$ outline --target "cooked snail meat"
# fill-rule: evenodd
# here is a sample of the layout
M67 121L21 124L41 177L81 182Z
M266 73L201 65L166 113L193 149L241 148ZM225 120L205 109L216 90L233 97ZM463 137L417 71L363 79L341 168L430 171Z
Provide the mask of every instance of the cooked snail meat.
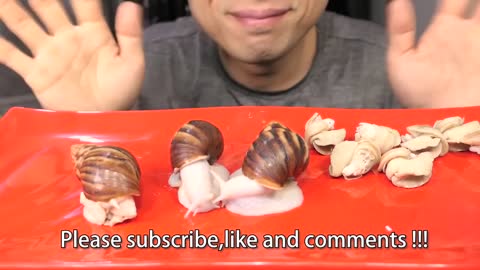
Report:
M330 155L334 147L339 143L345 140L346 134L346 130L342 129L334 130L335 121L332 119L322 119L318 113L315 113L307 122L305 126L305 140L309 148L314 148L319 154L324 155Z
M356 130L355 137L355 141L359 142L362 141L368 141L375 145L380 151L380 154L383 154L391 149L400 145L401 141L401 137L398 131L388 127L367 123L360 123Z
M375 165L379 163L381 155L378 147L370 141L344 141L336 146L331 154L329 172L332 177L339 177L343 176L345 180L352 180L357 179L368 173Z
M470 151L474 153L476 153L480 155L480 146L472 146L469 148L469 152Z
M393 185L402 188L417 188L426 184L432 176L434 157L431 152L421 152L420 154L416 155L406 148L401 147L399 148L393 149L383 155L379 167L379 171L384 172Z
M400 146L407 148L415 154L419 154L423 152L428 152L432 154L434 158L446 155L449 151L449 145L444 135L436 128L424 125L416 125L407 127L408 134L403 137L403 142ZM444 128L446 126L440 126Z
M452 128L460 126L464 124L464 118L462 118L457 116L455 117L450 117L445 119L439 120L435 122L433 127L437 129L442 133Z
M480 121L472 121L462 125L451 128L445 131L444 135L451 148L450 151L453 152L461 152L466 151L477 152L479 144L480 138Z
M86 144L76 144L71 147L71 156L74 162L76 176L80 179L83 187L83 191L80 196L80 203L84 206L83 211L83 215L89 222L99 225L113 226L126 220L135 218L137 214L134 196L140 196L140 181L141 173L139 165L134 156L126 150L122 148L114 146L105 146Z

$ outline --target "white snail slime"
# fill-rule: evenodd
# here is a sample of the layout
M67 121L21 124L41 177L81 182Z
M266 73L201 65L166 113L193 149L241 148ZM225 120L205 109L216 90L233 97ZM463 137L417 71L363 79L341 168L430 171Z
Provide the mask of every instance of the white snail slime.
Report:
M220 195L216 198L215 202L222 201L228 211L245 216L258 216L285 212L293 209L301 205L303 201L303 192L297 184L296 179L306 168L309 162L309 152L308 147L303 138L278 122L270 122L261 132L248 150L244 159L241 170L236 172L225 184Z

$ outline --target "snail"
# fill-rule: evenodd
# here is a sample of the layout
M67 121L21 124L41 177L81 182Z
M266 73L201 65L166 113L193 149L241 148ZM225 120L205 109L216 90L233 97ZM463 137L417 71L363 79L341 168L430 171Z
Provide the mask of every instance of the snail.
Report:
M431 179L434 161L434 154L431 152L421 152L417 154L412 153L409 149L402 147L394 148L383 155L378 168L378 172L384 172L389 180L391 181L394 186L404 188L417 188L423 186Z
M136 205L133 196L140 196L140 181L141 173L139 165L134 156L126 150L122 148L114 146L104 146L88 144L76 144L71 146L71 156L73 160L75 169L75 174L81 182L83 187L83 191L80 195L80 203L84 206L83 211L83 215L89 222L99 225L113 226L126 220L135 218L137 215Z
M220 195L214 201L224 203L226 209L234 213L246 216L258 216L285 212L300 206L303 201L303 193L296 180L306 169L310 160L307 144L302 137L280 123L271 121L260 133L247 151L241 168L233 174L223 187Z
M224 150L224 139L222 134L218 128L209 122L201 120L192 120L181 127L175 134L171 142L170 153L171 166L175 169L169 179L170 186L174 187L178 187L178 197L179 201L187 210L184 217L187 218L192 212L194 216L198 213L207 212L221 207L219 204L212 201L220 194L221 187L230 175L227 169L223 166L217 163Z
M380 149L373 142L366 140L362 140L360 141L344 141L335 146L330 157L329 174L335 178L343 176L346 180L358 179L370 171L380 161L381 155Z
M305 140L309 148L314 148L319 154L324 155L330 155L335 145L345 140L346 134L346 130L342 129L334 130L335 121L332 119L324 119L316 112L307 122L305 126Z
M424 152L430 152L433 156L435 158L446 155L449 151L449 145L445 137L439 129L425 125L416 125L407 127L408 134L402 137L402 142L401 146L411 151L412 153L417 154ZM445 126L441 126L442 130Z
M383 154L391 149L400 145L401 141L401 137L398 131L388 127L367 123L360 123L356 130L355 135L355 141L369 141L378 147L380 151L380 154Z

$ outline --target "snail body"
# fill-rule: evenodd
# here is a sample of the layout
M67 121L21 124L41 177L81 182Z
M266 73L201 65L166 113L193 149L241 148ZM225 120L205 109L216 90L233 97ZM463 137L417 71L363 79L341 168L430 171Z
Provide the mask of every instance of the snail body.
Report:
M170 155L171 164L174 169L173 173L169 180L169 184L173 187L178 187L178 197L179 201L187 210L185 218L191 214L195 215L198 213L207 212L219 208L219 204L212 201L218 196L223 183L227 180L229 175L228 170L217 163L224 150L224 139L219 129L211 123L201 120L193 120L182 126L175 134L171 142Z
M307 168L309 161L309 153L307 145L302 137L278 122L270 122L260 133L247 152L241 169L233 174L231 178L224 184L220 195L214 200L218 202L222 201L227 209L238 214L249 216L264 215L288 211L300 205L303 201L303 195L295 180Z
M83 210L83 214L86 219L93 224L102 225L113 226L126 220L133 219L137 215L135 202L133 196L140 196L140 181L141 173L139 165L134 156L126 150L122 148L114 146L104 146L88 144L76 144L71 147L71 156L74 162L75 174L81 182L83 187L83 191L80 195L80 203L84 206Z

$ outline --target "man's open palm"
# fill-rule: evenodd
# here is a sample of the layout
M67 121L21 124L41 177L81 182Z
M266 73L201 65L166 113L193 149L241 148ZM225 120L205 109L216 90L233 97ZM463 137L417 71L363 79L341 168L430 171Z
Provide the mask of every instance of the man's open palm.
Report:
M17 48L0 37L0 64L4 64L19 74L32 89L42 106L47 109L58 110L106 110L129 109L134 103L139 93L144 76L144 60L142 42L142 7L133 3L126 2L121 5L117 13L116 28L117 42L113 37L103 16L101 0L71 0L77 23L73 24L69 19L60 0L29 0L30 5L48 30L43 30L26 11L14 0L0 0L0 18L6 25L30 50L33 57L24 54Z
M472 17L465 16L470 0L442 0L434 17L431 24L416 45L415 38L415 16L411 0L393 0L389 8L388 16L389 32L388 69L391 83L397 95L404 104L410 107L450 107L475 106L480 105L480 6Z

